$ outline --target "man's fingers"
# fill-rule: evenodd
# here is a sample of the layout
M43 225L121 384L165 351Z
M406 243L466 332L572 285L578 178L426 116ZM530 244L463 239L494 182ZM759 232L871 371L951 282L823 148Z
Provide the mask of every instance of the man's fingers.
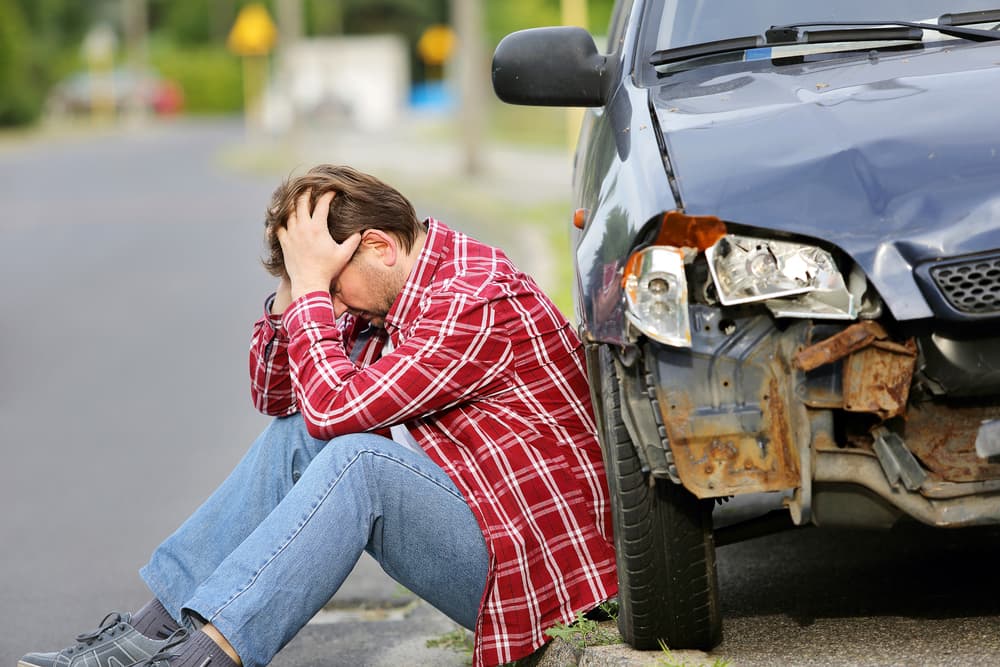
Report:
M288 216L288 220L285 224L286 227L293 227L301 221L309 220L309 190L304 191L295 201L295 210Z
M338 244L342 255L347 257L348 259L352 256L359 246L362 238L361 232L356 232L347 238L342 242Z
M315 207L312 212L312 220L317 221L321 221L325 225L328 217L330 205L335 195L333 191L322 194L317 201Z
M330 204L336 193L331 191L320 196L316 203L315 207L310 210L310 201L311 191L306 191L297 198L295 210L289 217L285 226L290 229L294 228L301 224L315 223L325 228L327 224L327 218L329 214Z
M278 238L279 244L283 247L285 246L287 235L288 237L288 230L284 227L276 227L270 231Z

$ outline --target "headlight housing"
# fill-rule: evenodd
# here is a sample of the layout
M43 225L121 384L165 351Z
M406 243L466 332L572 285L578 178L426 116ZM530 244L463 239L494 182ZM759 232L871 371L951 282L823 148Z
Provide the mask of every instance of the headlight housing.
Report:
M820 317L830 319L855 319L857 315L857 298L848 290L843 277L830 253L816 246L798 243L731 234L727 234L705 251L709 268L720 302L724 305L734 305L753 302L763 302L778 317Z
M680 249L667 246L652 246L643 249L632 255L626 267L623 282L626 306L626 317L633 326L647 336L664 344L681 347L691 347L691 336L688 309L688 294L683 255Z

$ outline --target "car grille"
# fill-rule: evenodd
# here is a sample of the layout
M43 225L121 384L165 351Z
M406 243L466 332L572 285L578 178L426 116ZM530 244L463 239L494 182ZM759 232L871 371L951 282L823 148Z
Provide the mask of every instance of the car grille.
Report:
M952 307L963 313L978 315L1000 313L1000 254L984 256L974 259L939 264L930 269L931 277L939 290Z

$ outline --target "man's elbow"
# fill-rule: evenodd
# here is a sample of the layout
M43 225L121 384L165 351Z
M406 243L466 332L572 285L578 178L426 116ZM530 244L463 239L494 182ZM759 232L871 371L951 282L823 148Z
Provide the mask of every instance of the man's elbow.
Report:
M298 407L293 397L284 397L278 398L265 392L261 392L251 388L251 400L254 407L257 411L264 415L274 417L284 417L298 412Z

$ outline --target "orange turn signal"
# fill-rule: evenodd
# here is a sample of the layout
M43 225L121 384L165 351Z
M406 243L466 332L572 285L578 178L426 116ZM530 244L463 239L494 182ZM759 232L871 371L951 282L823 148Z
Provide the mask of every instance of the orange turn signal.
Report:
M660 229L654 244L679 248L695 248L702 252L712 246L721 238L726 235L727 231L725 223L715 216L692 216L676 211L669 211L664 214Z

